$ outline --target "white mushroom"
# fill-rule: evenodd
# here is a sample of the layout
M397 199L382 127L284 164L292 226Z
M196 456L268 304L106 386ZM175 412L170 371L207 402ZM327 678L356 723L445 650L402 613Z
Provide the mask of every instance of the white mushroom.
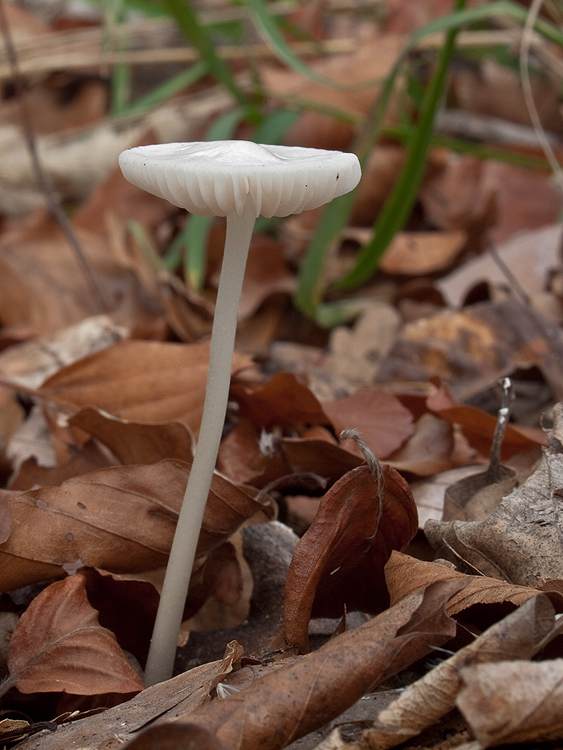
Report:
M123 174L130 182L193 213L206 216L227 216L226 240L212 332L207 387L201 426L195 455L171 550L145 672L145 684L151 685L171 677L178 636L204 511L214 470L226 413L238 309L249 246L255 221L258 215L283 217L318 207L352 190L359 182L361 171L357 157L349 153L297 147L268 146L242 141L217 141L152 145L129 149L120 155L119 162Z

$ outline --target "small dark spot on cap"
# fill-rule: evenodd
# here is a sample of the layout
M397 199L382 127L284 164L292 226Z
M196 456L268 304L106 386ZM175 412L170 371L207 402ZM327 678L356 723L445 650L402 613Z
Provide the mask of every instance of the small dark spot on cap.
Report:
M77 506L81 509L86 509L86 506L82 503L81 502L77 502Z

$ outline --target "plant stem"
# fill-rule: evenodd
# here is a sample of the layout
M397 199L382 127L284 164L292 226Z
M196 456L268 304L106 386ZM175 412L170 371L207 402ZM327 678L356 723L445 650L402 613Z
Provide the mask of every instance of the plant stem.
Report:
M255 221L254 203L248 198L243 213L239 218L234 212L227 217L227 232L211 340L207 386L199 438L171 549L145 671L145 683L146 687L171 678L178 638L202 521L212 479L226 414L236 330L237 315L249 246Z

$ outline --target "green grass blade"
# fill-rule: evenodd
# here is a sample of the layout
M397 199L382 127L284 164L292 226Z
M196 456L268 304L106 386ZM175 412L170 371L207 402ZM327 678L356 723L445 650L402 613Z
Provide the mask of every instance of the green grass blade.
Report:
M415 202L426 165L426 158L432 137L435 117L444 92L446 77L454 50L458 28L454 27L447 32L446 39L439 56L437 68L425 93L418 124L407 144L407 156L405 164L393 189L375 225L373 240L363 247L354 266L344 277L334 284L334 289L346 289L366 281L376 269L380 258L387 248L395 235L403 226L409 215ZM455 11L463 6L466 0L456 0Z
M155 108L168 99L194 83L207 73L207 67L204 62L200 61L191 66L186 70L172 77L153 89L145 95L141 97L120 112L120 115L125 116L135 115Z
M207 28L200 21L190 2L183 0L164 0L165 7L174 18L181 32L199 53L202 61L205 62L211 75L228 90L239 104L243 105L248 104L247 97L239 86L225 61L218 56Z

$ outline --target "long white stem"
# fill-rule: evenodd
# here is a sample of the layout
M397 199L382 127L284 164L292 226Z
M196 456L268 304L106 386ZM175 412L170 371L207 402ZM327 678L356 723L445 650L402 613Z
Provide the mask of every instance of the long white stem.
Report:
M227 232L211 339L209 368L202 420L196 451L174 537L154 628L145 673L146 687L171 678L179 632L203 516L215 466L226 414L239 303L250 241L255 221L252 200L247 200L242 217L233 213L227 217Z

